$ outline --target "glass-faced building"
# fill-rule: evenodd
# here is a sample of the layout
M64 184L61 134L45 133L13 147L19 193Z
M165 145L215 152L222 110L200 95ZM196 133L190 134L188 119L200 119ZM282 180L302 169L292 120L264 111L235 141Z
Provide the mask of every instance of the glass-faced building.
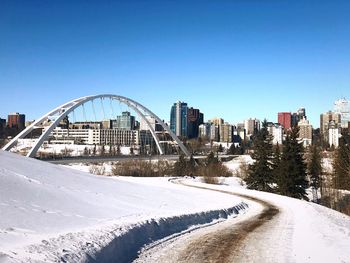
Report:
M182 102L178 101L171 107L170 118L170 129L179 137L186 137L189 135L187 134L188 128L187 130L188 120L187 116L188 114L188 108L187 103Z

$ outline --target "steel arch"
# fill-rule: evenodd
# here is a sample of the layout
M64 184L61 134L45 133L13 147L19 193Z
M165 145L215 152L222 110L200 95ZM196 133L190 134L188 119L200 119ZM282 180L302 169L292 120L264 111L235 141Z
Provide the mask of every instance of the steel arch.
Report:
M164 154L162 149L160 146L160 142L153 128L145 116L142 111L156 119L159 124L168 132L174 141L175 141L186 156L190 156L189 152L182 142L179 139L161 119L155 114L150 110L139 103L131 99L122 96L110 94L103 94L99 95L95 95L82 97L68 102L61 105L43 116L34 122L14 138L7 144L1 149L8 151L17 144L18 140L24 138L39 125L41 125L46 121L53 119L54 121L50 124L48 129L39 137L32 149L28 152L27 157L35 157L38 150L42 144L48 137L54 128L56 128L59 123L63 119L71 112L78 107L89 101L101 98L108 98L112 99L117 100L127 105L137 112L139 115L147 124L159 150L160 154Z

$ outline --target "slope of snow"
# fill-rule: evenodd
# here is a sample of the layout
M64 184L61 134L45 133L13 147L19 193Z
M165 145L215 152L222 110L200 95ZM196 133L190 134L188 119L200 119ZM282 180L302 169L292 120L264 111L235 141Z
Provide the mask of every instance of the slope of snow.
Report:
M131 240L135 237L125 233L144 234L146 239L150 236L155 239L178 231L182 231L192 225L200 223L208 223L215 219L225 218L246 208L240 199L213 192L189 188L169 182L167 178L128 178L95 176L87 173L6 152L0 151L0 262L8 260L13 261L43 260L54 261L61 260L76 261L87 256L91 256L89 252L96 253L107 246L120 235ZM118 246L121 249L125 242Z

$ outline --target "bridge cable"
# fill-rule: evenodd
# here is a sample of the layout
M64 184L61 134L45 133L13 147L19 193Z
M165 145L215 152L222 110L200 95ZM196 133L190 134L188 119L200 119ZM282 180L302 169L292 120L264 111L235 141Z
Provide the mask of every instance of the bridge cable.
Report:
M83 114L83 116L86 122L87 122L87 120L85 108L84 104L82 104Z
M106 119L105 110L104 109L103 98L101 97L100 99L102 111L104 119L105 121Z
M92 107L93 111L94 117L95 122L97 122L97 120L96 113L94 105L94 100L91 100Z
M74 124L76 122L75 109L72 111L73 121Z
M115 115L112 103L112 98L110 98L110 102L111 116L113 119L115 116Z

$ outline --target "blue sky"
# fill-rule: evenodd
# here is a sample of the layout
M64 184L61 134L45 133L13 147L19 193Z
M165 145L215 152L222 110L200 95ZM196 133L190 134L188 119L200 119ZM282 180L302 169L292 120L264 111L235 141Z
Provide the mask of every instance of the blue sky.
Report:
M350 1L272 0L164 1L72 1L44 0L32 1L0 0L0 117L5 118L9 112L15 111L27 114L27 119L34 119L66 101L80 96L104 93L112 93L132 98L148 107L162 118L168 120L171 106L177 100L185 101L191 106L199 108L205 113L205 119L219 116L232 123L251 117L277 121L277 111L295 111L300 107L305 107L308 116L314 126L319 127L319 114L332 108L335 100L341 97L350 97Z

